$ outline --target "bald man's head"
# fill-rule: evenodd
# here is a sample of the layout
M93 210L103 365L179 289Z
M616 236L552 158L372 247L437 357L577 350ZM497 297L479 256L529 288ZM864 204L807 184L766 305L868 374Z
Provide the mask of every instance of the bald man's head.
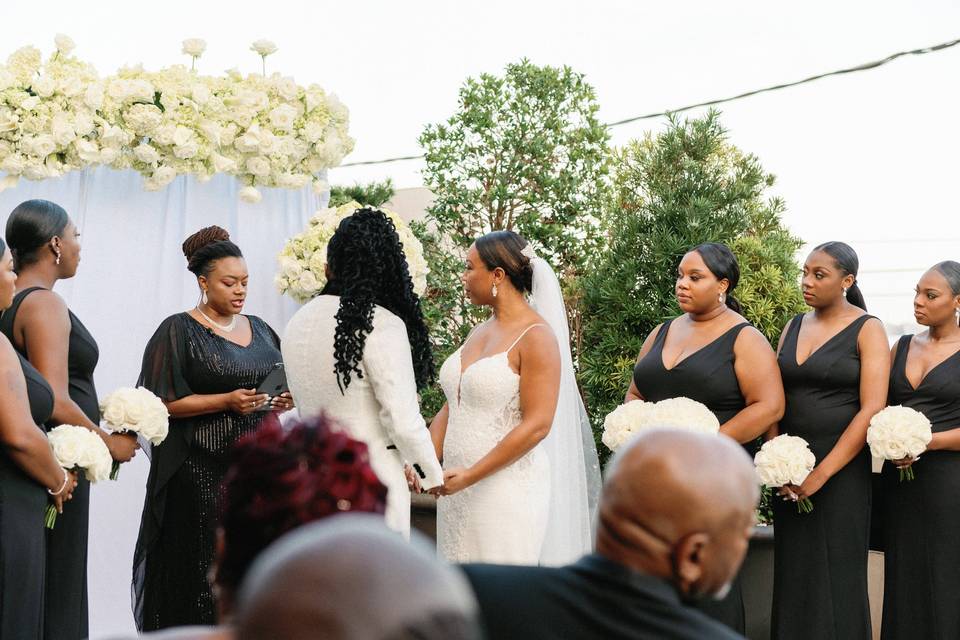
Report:
M294 640L321 637L331 640L425 638L477 638L476 607L471 590L460 574L437 560L434 552L414 533L409 543L383 525L382 519L364 514L345 514L304 526L285 536L265 551L253 566L243 584L237 618L238 640L264 640L278 638Z
M625 446L610 464L601 500L597 552L636 570L673 580L682 594L688 597L722 594L733 578L745 555L759 495L758 484L751 460L739 444L724 435L707 435L674 430L655 430L641 434Z

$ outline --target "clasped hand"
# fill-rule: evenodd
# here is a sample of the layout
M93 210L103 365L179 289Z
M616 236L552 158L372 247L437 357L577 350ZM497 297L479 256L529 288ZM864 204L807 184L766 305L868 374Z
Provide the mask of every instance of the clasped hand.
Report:
M442 485L433 488L427 491L436 498L451 495L460 491L473 484L467 469L461 468L444 470L444 481ZM411 490L420 493L424 492L420 483L419 477L409 465L405 465L404 470L408 485Z
M780 487L778 493L782 496L784 500L790 500L796 502L805 498L808 499L814 495L825 483L827 479L821 474L817 468L814 468L808 475L801 485L788 484Z

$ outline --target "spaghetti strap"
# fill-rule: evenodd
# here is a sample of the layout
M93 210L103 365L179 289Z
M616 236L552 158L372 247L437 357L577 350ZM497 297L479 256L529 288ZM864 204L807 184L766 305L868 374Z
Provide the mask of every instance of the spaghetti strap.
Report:
M526 334L530 330L536 327L541 326L547 326L543 323L537 323L527 327L514 341L503 353L509 353L519 342Z

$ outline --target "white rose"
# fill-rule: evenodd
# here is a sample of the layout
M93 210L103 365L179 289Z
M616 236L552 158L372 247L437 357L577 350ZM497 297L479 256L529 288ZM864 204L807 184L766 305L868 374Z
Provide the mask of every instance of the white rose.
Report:
M173 145L178 146L186 145L193 140L194 136L193 130L184 126L178 125L174 132L172 140Z
M265 176L270 174L271 170L270 162L264 158L259 156L255 156L248 159L245 164L245 167L248 172L256 176Z
M282 275L290 279L297 279L303 270L300 264L296 259L289 256L280 256L278 260L279 262Z
M199 146L196 141L192 140L184 144L175 146L174 149L174 156L180 159L189 159L195 157L199 150Z
M0 178L0 193L7 189L16 187L19 181L19 175L7 175Z
M176 126L170 123L166 123L157 128L152 137L156 142L162 145L169 145L173 144L174 138L176 131Z
M246 186L239 191L239 196L244 202L251 203L258 203L263 199L260 193L254 186Z
M21 109L25 111L32 111L36 109L41 103L41 99L36 96L30 96L22 101L20 104Z
M57 146L52 136L48 135L38 135L23 140L22 145L26 152L37 157L44 158L55 151Z
M85 136L93 132L95 128L95 124L92 115L85 111L77 112L74 122L74 131L79 136Z
M94 163L99 162L101 154L100 148L95 142L83 139L76 140L75 147L81 160L88 163Z
M102 108L104 97L104 88L103 84L99 82L88 85L84 94L84 103L90 108L94 110L98 110Z
M71 74L58 80L57 85L59 92L68 97L72 98L84 91L86 84L81 78Z
M53 117L51 124L51 134L55 142L61 146L68 146L76 137L76 133L74 124L68 114L62 112Z
M280 145L279 138L269 131L265 130L260 132L258 139L258 149L261 154L268 155L276 152Z
M16 115L16 114L11 111L0 112L0 133L10 132L16 130L19 124L19 120Z
M321 284L312 271L307 270L302 272L298 280L299 288L305 292L310 293L320 290Z
M101 418L114 428L121 428L125 423L125 412L122 403L118 402L107 402L101 409Z
M284 131L292 131L295 120L297 116L297 110L293 107L286 104L282 104L270 111L269 118L272 126L276 129Z
M310 270L317 274L321 274L325 273L326 259L326 247L322 247L314 251L309 260L308 265Z
M99 158L99 162L106 165L111 165L120 155L120 149L110 147L112 148L105 148L100 151Z
M0 164L0 171L10 174L19 175L22 171L25 165L24 161L21 155L17 154L11 154L5 158Z
M64 34L57 34L54 41L58 52L64 55L69 55L76 46L73 40L68 36Z
M200 57L204 52L207 46L205 40L196 38L187 39L182 41L182 53L194 57Z
M57 84L55 80L49 76L45 75L38 78L32 82L31 88L39 97L47 98L53 95L57 88Z
M259 150L260 140L260 131L258 125L254 125L234 141L234 147L239 151L243 153L254 153Z
M52 177L47 167L44 163L41 162L37 163L30 163L25 166L21 174L25 178L36 181L46 179Z
M769 487L778 487L788 484L801 485L815 465L816 461L814 454L810 451L808 443L800 437L784 434L765 442L755 456L755 465L758 476L763 484Z
M142 143L134 148L134 155L138 161L148 164L152 164L158 162L160 159L160 155L157 150L147 143Z
M316 143L323 137L325 129L323 126L316 122L311 121L304 126L302 132L303 137L310 143Z
M251 50L259 54L260 56L265 57L275 53L278 49L276 45L271 41L265 39L261 39L252 43Z
M171 167L165 166L158 167L151 176L160 189L161 188L167 185L175 179L178 173Z
M210 90L203 84L197 83L191 89L191 96L195 102L201 105L207 104L213 96Z
M867 432L867 442L873 455L888 460L897 460L906 457L916 457L925 451L932 438L932 427L928 418L916 410L898 405L885 408L872 417Z
M236 168L236 163L234 160L217 153L213 153L211 156L211 162L213 170L217 173L227 173L232 171Z
M347 108L339 99L336 95L331 93L327 95L326 101L328 110L333 118L343 121L347 120L349 116L349 113Z
M283 77L275 80L274 82L274 86L280 96L286 100L292 100L296 99L299 93L299 88L293 78L289 77Z

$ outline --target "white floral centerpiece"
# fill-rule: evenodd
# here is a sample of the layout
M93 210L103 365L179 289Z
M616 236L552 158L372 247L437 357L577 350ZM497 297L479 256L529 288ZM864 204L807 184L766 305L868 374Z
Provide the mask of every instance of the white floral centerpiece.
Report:
M932 427L929 419L920 412L908 407L897 405L887 407L874 415L871 419L867 432L866 440L873 456L892 461L908 458L916 458L925 451L932 438ZM900 480L913 480L915 475L911 464L900 468Z
M0 171L8 174L0 180L0 190L15 186L21 176L33 180L57 177L71 171L104 164L116 169L134 169L143 175L146 190L160 190L180 175L193 175L203 182L219 172L236 176L243 186L237 194L248 203L260 201L259 187L300 188L312 183L318 193L328 187L317 174L339 164L354 144L348 134L349 112L336 97L315 84L304 87L281 74L243 76L233 69L222 76L205 76L178 64L152 73L139 66L125 67L112 76L100 78L93 67L72 56L73 41L58 35L56 51L45 64L38 49L27 46L15 52L0 69ZM194 65L207 46L200 38L183 42L183 49Z
M280 293L288 295L300 303L304 303L319 294L326 283L325 270L328 243L342 220L362 207L356 202L350 202L335 208L322 209L311 218L305 230L288 240L278 257L279 270L275 278L275 283ZM422 295L426 289L426 279L429 269L424 258L422 245L410 228L397 213L382 207L378 207L394 224L405 254L415 294Z
M132 388L122 387L107 396L100 402L101 417L113 431L138 433L156 447L167 437L169 428L169 412L161 399L144 387ZM120 464L114 460L110 478L116 481Z
M815 466L816 460L806 440L797 436L783 434L765 442L755 456L754 461L756 470L761 483L770 488L777 488L789 484L800 486ZM813 511L813 505L809 498L803 497L797 501L798 512L807 513Z
M83 427L71 425L60 425L48 432L48 440L55 458L60 466L69 471L83 471L87 480L93 483L106 479L110 475L113 460L106 445L98 434ZM56 508L52 504L47 507L45 518L45 526L50 529L54 528L57 515Z
M637 400L621 405L608 414L605 419L602 441L611 451L615 451L634 435L644 430L656 428L670 428L717 435L720 426L717 417L703 404L685 397L678 397L655 402L648 402Z

